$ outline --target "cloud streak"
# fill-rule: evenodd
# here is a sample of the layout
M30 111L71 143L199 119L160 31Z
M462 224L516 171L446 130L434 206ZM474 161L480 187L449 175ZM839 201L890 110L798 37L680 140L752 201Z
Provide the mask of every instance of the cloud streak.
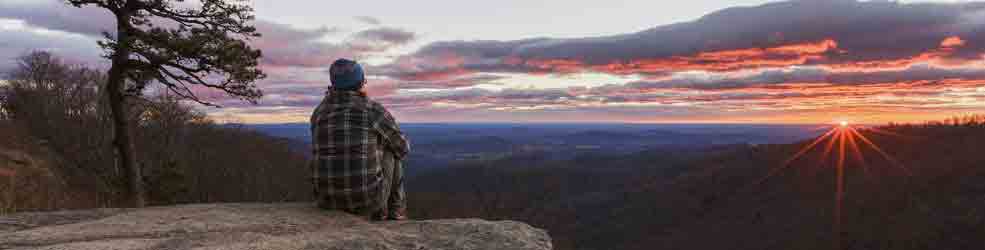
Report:
M304 29L263 19L253 22L257 29L264 36L250 41L254 46L264 51L263 64L277 66L324 67L339 57L360 58L406 44L417 38L415 33L388 27L379 27L348 34L340 27L322 27L314 29ZM0 3L0 18L19 21L36 30L58 31L101 39L103 32L111 32L116 23L108 11L93 7L76 8L58 1L7 1ZM326 42L325 37L348 35L344 42ZM22 32L11 36L26 36L30 34Z
M109 30L115 22L108 11L92 8L75 8L67 5L59 1L34 1L30 2L8 1L0 3L0 17L10 19L22 20L28 25L41 28L98 37L102 37L102 32Z
M980 60L985 49L985 33L980 26L968 25L969 17L985 10L985 3L927 4L905 4L877 1L862 2L839 0L835 1L793 1L773 3L755 7L731 8L710 14L695 21L658 27L635 33L615 36L569 39L534 39L510 41L455 41L434 43L392 65L391 76L408 79L442 73L501 72L550 73L562 74L585 71L621 74L665 75L672 72L700 70L717 72L802 65L813 65L837 67L905 67L912 63L946 59L953 63ZM425 65L408 66L408 62Z
M974 81L985 80L985 65L979 63L973 65L953 67L937 66L930 64L919 64L900 69L866 70L839 70L822 67L801 67L761 70L750 73L731 74L727 73L683 74L660 80L631 82L625 86L641 91L678 88L704 90L729 89L737 89L753 87L783 87L783 85L804 84L814 84L852 86L882 84L923 82L927 83L944 82L951 80Z

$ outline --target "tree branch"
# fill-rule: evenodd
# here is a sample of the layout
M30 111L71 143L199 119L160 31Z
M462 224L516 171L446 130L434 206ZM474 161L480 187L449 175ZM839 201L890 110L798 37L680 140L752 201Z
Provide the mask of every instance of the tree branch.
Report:
M113 10L114 14L130 16L129 21L119 27L119 32L125 32L128 38L127 48L131 57L123 63L128 92L139 94L150 84L157 81L179 96L207 106L219 106L199 99L188 85L198 85L219 90L253 103L262 96L262 92L256 87L255 82L267 76L258 68L261 53L242 40L260 36L249 22L254 19L251 7L241 4L236 0L200 0L201 7L186 9L174 6L181 0L63 0L75 6L94 5ZM107 39L99 43L111 56L122 45L111 35L107 35Z
M85 5L95 5L102 8L108 9L112 11L115 11L119 9L119 1L95 0L66 0L66 3L73 5L75 7L81 7Z

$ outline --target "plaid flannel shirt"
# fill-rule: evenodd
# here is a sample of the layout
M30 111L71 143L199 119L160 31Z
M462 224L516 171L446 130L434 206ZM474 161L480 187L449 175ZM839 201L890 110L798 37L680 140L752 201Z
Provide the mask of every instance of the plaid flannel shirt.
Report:
M323 208L343 210L353 212L376 211L384 206L387 198L381 198L385 185L382 171L383 157L392 154L395 162L403 159L409 151L408 143L391 114L380 104L370 100L363 94L353 91L330 91L313 113L311 119L311 128L313 139L313 168L315 184L315 191Z

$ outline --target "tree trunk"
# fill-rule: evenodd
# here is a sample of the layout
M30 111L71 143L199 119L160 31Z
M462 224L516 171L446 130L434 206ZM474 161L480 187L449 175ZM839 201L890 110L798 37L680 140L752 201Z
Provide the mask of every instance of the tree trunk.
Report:
M136 151L133 143L131 127L127 119L126 98L124 90L127 66L131 51L131 42L127 32L131 21L128 13L117 13L117 46L112 57L112 65L108 73L107 92L112 115L114 134L113 144L119 154L120 165L125 174L125 185L127 198L130 206L135 207L144 207L146 204L144 196L145 195L141 170L137 163Z

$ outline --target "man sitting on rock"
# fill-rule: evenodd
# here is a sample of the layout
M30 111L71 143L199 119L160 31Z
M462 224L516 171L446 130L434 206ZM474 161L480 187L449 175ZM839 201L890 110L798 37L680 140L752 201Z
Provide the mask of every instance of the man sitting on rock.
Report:
M332 84L324 98L310 117L314 158L312 167L314 174L316 199L319 207L325 209L340 210L367 217L373 220L406 220L406 204L403 186L403 171L401 162L409 151L409 144L392 115L380 104L369 99L363 88L366 82L362 67L355 61L340 58L332 64L329 71Z

